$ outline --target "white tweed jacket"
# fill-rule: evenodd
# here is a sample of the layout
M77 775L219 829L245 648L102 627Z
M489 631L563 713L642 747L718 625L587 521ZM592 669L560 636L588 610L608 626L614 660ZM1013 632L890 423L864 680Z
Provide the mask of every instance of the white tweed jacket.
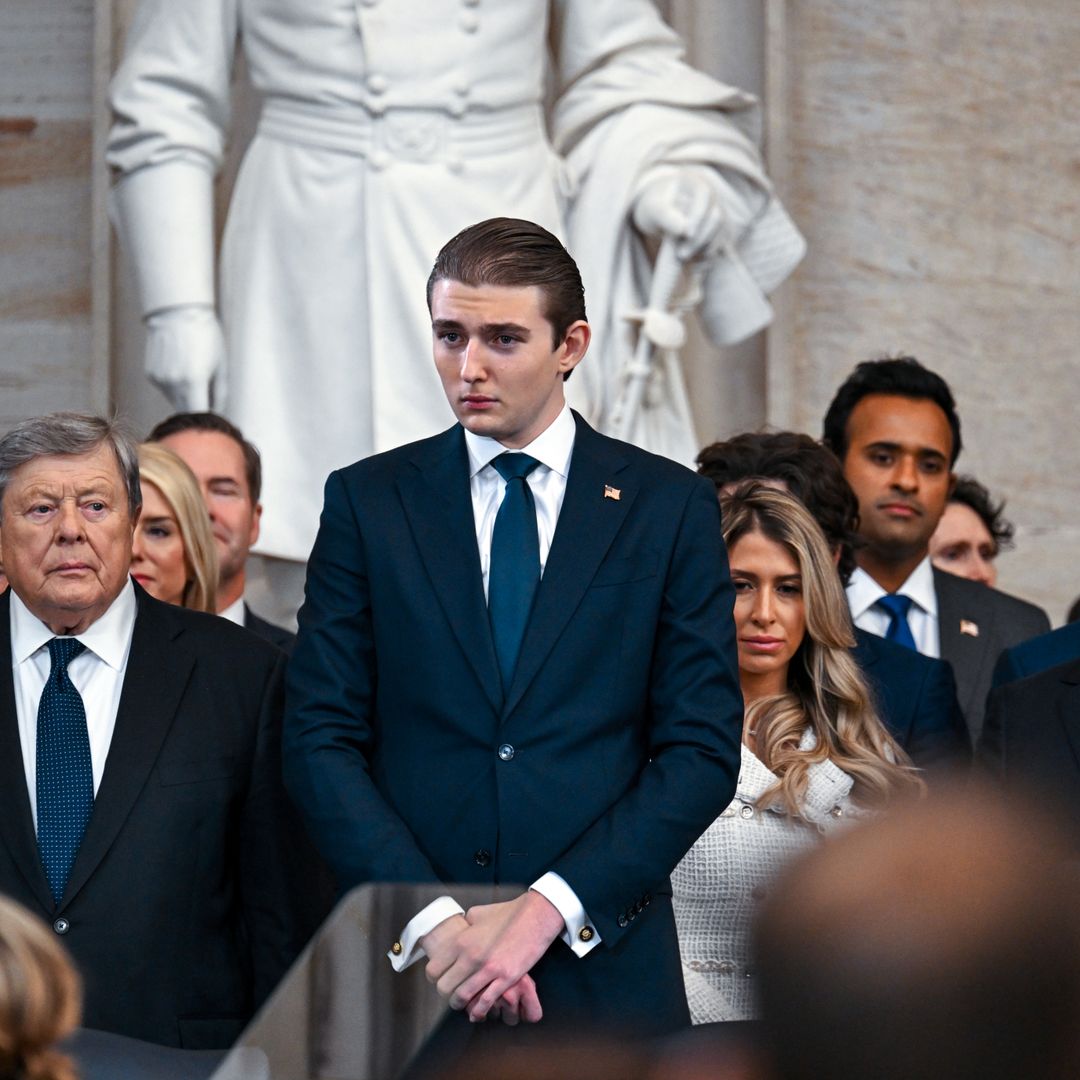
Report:
M672 873L673 896L686 991L693 1023L754 1019L756 1009L754 985L750 963L750 931L754 912L782 865L819 842L823 834L866 813L849 800L853 779L829 760L811 767L801 817L793 818L778 806L758 807L758 799L778 778L743 744L740 774L734 800L700 837ZM812 750L817 740L808 727L799 748Z

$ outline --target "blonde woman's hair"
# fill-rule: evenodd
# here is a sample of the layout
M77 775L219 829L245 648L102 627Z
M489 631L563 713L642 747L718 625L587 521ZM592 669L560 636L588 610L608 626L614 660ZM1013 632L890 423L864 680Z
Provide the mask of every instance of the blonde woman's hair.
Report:
M756 532L785 548L797 564L801 576L806 635L788 667L788 692L758 699L747 705L745 723L754 732L757 756L781 779L759 800L764 804L778 798L789 814L798 815L813 763L829 760L853 777L852 798L863 805L879 807L904 794L921 793L925 788L909 758L880 720L869 688L851 652L856 641L847 602L829 547L821 530L802 503L788 492L753 480L743 484L721 498L724 538L730 552L740 538ZM807 725L815 733L817 745L809 751L798 748Z
M184 462L171 451L157 443L142 443L138 449L140 479L157 487L175 515L184 549L186 582L182 598L182 607L216 614L216 595L218 579L218 558L208 514L195 476Z
M77 1080L77 1073L70 1059L53 1049L55 1043L69 1034L79 1024L81 1013L81 988L79 979L66 952L46 925L13 900L0 896L0 1078L22 1080Z

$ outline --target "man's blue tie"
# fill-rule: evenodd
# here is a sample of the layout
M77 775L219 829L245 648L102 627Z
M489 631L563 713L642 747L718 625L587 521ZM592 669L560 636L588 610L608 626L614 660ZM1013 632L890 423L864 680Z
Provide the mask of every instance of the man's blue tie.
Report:
M51 662L51 670L40 700L37 722L36 776L37 831L41 859L54 900L59 904L93 807L93 774L84 702L68 676L68 663L86 647L77 639L56 637L48 643Z
M491 545L488 586L489 615L504 693L509 689L540 578L539 542L534 500L526 477L540 463L530 456L519 453L504 453L490 462L506 482L503 499L494 523Z
M899 594L887 594L877 600L875 605L888 613L890 617L890 622L885 635L887 639L916 651L916 645L907 617L913 602L910 597Z

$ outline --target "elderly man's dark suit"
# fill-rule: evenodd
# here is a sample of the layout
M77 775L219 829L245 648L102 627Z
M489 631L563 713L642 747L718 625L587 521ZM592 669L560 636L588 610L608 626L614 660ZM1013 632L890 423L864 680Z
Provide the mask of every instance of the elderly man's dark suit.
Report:
M1080 659L1073 660L1022 679L1008 682L992 691L988 700L986 722L979 748L978 762L1011 793L1016 793L1021 800L1035 799L1063 813L1062 822L1071 832L1076 849L1080 854Z
M558 939L533 970L548 1028L566 1022L582 1032L619 1024L645 1034L669 1031L688 1020L667 877L673 866L732 797L738 766L742 717L731 614L732 596L713 485L677 465L600 435L579 419L562 511L511 685L502 693L483 589L469 484L467 450L461 428L361 462L329 477L320 531L310 561L298 642L289 670L285 745L286 781L342 888L370 880L526 884L553 869L574 889L604 940L580 960Z
M9 594L0 599L0 813L0 888L53 926L79 966L85 985L84 1025L167 1045L207 1048L228 1047L283 974L302 943L292 917L284 852L292 816L280 780L280 727L284 654L226 620L160 603L136 586L138 610L114 733L93 810L61 902L54 905L39 857L20 750L11 663Z
M994 665L1003 650L1049 630L1050 624L1045 612L1036 606L978 582L956 576L934 568L933 573L938 609L940 656L951 664L956 678L960 706L964 714L972 744L976 745L981 734L987 694L991 686Z

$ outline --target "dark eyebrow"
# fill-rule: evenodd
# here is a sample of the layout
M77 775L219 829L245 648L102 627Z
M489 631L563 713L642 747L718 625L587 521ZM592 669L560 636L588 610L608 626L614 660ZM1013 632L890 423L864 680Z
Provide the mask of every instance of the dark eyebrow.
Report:
M903 453L906 449L901 443L891 441L879 440L866 445L865 450L883 450L896 453ZM932 447L920 447L914 452L920 457L926 458L931 457L946 460L946 454Z
M519 336L525 340L529 339L531 335L528 328L511 322L505 323L484 323L478 329L480 336L493 337L505 334ZM432 321L432 328L434 332L463 332L464 328L459 321L448 319L437 319Z

